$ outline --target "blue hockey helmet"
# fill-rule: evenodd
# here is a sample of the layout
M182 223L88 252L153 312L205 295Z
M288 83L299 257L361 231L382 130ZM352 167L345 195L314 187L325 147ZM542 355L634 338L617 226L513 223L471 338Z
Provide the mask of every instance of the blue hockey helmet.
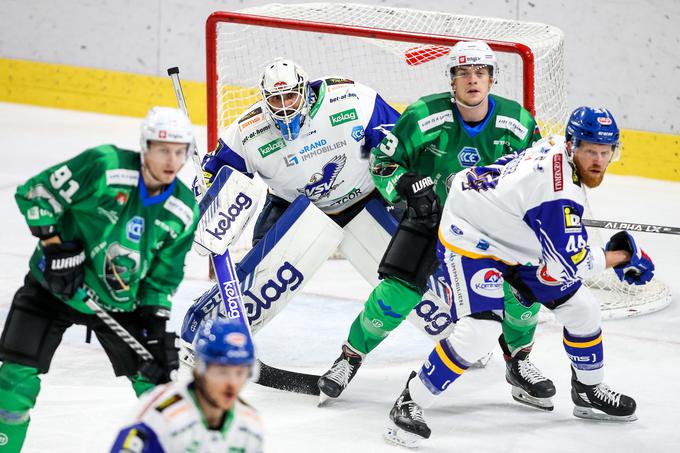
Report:
M296 139L308 114L313 94L309 86L309 78L299 65L290 60L278 58L266 66L260 81L260 91L265 103L266 110L287 141ZM287 106L288 99L296 99L293 105Z
M611 161L618 160L619 154L619 142L620 132L613 116L607 109L582 106L576 109L571 115L567 123L565 136L567 141L571 141L573 149L577 147L580 141L585 141L590 143L611 145L613 153Z
M240 323L217 317L213 320L207 320L198 333L195 351L200 361L207 365L213 364L239 366L252 366L255 359L254 345L246 327Z

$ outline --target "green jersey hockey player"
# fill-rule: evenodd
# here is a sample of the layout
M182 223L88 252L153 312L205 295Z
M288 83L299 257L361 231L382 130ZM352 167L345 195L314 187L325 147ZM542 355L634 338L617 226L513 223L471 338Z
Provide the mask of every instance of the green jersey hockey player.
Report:
M92 329L111 361L115 375L129 377L137 396L159 383L170 381L170 372L179 366L174 335L165 329L171 306L170 298L183 278L184 259L191 246L198 216L198 207L191 190L175 177L187 158L189 145L193 140L193 128L187 116L176 109L158 107L151 109L142 126L140 153L106 145L90 149L33 177L17 189L16 200L31 232L39 241L30 261L30 269L22 287L15 293L0 340L0 450L11 452L20 451L29 424L29 411L34 405L40 389L40 375L48 372L52 358L66 329L75 323ZM154 361L141 363L135 352L83 304L82 296L86 292L127 330L141 341L154 357Z
M446 73L451 79L451 91L422 97L406 109L392 130L372 153L371 171L377 188L386 199L392 202L407 201L407 211L382 260L379 271L384 279L373 291L352 325L341 355L319 381L320 392L329 397L337 397L352 379L365 356L386 338L406 317L421 300L428 278L436 269L436 235L440 208L446 198L450 183L456 173L470 167L487 165L504 155L528 147L541 138L536 122L529 112L513 101L489 93L498 73L495 53L483 42L461 42L452 48ZM537 321L538 303L529 308L519 304L505 285L504 335L499 339L507 362L506 378L514 387L523 388L525 398L515 396L518 400L542 407L551 406L549 399L555 392L551 381L543 377L528 359ZM445 304L455 304L457 295L447 291ZM481 255L487 245L481 240L478 246ZM500 318L491 312L476 315Z

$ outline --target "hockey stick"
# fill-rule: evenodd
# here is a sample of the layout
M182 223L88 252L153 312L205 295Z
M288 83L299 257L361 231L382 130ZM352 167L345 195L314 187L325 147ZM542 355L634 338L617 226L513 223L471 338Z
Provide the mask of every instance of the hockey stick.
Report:
M235 269L228 250L222 255L210 255L217 279L219 288L225 308L230 318L238 318L246 327L252 339L252 333L246 315ZM255 382L264 386L299 393L318 395L319 391L316 383L320 376L306 374L275 368L265 364L258 359L257 363L260 371L254 375L259 376ZM186 104L179 77L179 67L173 67L166 70L171 78L179 108L188 116ZM191 145L192 149L192 158L201 194L207 192L197 147L194 140Z
M639 232L670 234L680 234L680 227L674 227L636 223L601 220L583 219L582 221L583 225L591 227L607 229L624 230Z

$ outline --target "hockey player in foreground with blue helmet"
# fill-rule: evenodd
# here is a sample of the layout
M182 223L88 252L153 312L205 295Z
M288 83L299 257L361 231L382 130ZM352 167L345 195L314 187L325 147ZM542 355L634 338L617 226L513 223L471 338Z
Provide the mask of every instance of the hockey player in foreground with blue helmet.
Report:
M628 232L622 231L613 235L603 250L589 244L587 231L580 222L587 202L585 188L599 187L610 162L619 158L619 130L611 113L605 109L580 107L572 113L566 128L566 138L556 136L542 140L529 149L501 158L489 166L472 168L455 176L445 204L439 228L438 259L457 302L451 306L451 317L458 320L451 335L437 344L418 372L412 372L403 391L390 412L390 425L384 433L386 440L402 445L415 446L420 439L429 438L431 433L422 412L473 363L492 348L501 329L501 322L471 317L474 313L487 310L503 311L503 281L508 281L522 303L540 302L552 311L557 321L564 326L563 344L571 363L571 396L575 406L573 414L581 418L622 421L636 421L636 404L633 398L615 391L603 383L604 369L600 305L582 281L613 267L619 279L638 285L646 284L653 277L654 265Z
M119 432L111 451L117 453L129 452L140 453L169 453L193 451L205 453L235 451L246 453L260 453L263 449L262 426L257 412L239 398L239 393L249 379L255 359L254 347L245 326L219 318L206 322L199 331L196 343L196 364L193 370L193 379L189 382L175 382L155 388L142 399L134 422Z

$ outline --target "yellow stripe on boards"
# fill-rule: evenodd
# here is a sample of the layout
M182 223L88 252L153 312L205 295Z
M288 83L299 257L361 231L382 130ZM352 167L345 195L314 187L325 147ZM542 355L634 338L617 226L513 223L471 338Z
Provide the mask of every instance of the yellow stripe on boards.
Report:
M109 70L0 58L0 101L138 117L143 117L153 105L176 106L175 96L169 77L152 76ZM611 165L609 170L612 174L638 176L680 182L680 135L676 135L630 130L622 130L621 140L623 144L621 160ZM206 124L206 83L184 80L183 89L193 124ZM237 103L235 112L226 112L224 121L228 121L248 106ZM222 89L223 98L226 91L241 92L237 86ZM402 113L405 104L391 104ZM248 93L256 95L255 90L249 89Z
M445 365L458 375L462 375L465 370L461 368L451 361L446 354L442 347L439 341L436 345L435 349L438 355Z
M600 336L594 340L584 343L578 342L574 342L570 341L565 338L563 338L564 343L569 346L571 347L580 348L586 348L597 345L598 344L602 342L602 338L600 334Z

